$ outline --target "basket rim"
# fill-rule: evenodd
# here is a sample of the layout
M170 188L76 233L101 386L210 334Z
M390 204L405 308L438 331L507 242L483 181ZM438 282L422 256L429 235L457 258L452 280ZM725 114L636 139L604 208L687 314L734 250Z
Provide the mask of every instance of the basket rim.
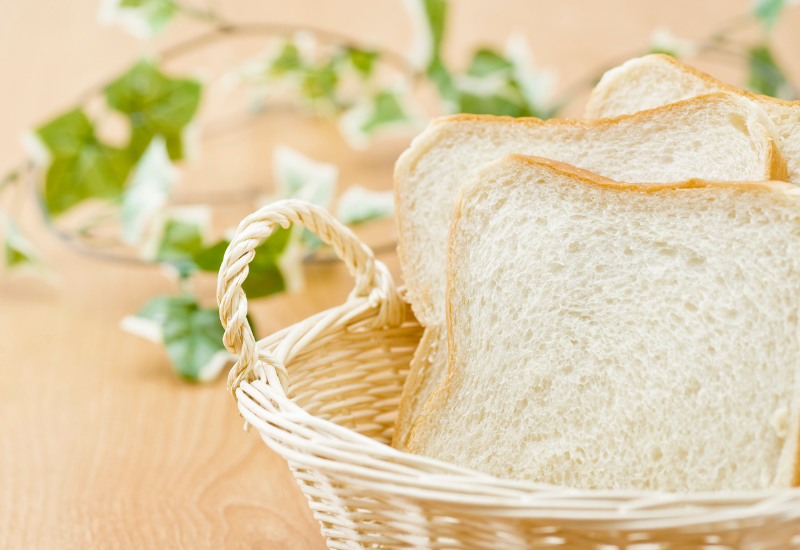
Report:
M620 529L669 529L702 524L771 518L782 521L800 518L800 487L781 489L691 492L683 493L654 490L602 489L579 489L543 483L504 479L447 463L440 460L403 452L333 422L316 417L273 389L263 379L248 383L243 380L236 392L239 411L249 424L257 428L265 443L296 468L324 469L327 476L339 477L345 482L414 501L460 507L463 513L522 519L546 519L578 522L588 527L601 524L607 529L610 522ZM309 426L323 429L329 437L310 440L300 435ZM408 472L404 475L380 470L363 462L401 466ZM270 400L276 405L269 410L258 402Z
M302 470L319 473L322 480L345 484L363 492L363 498L449 517L488 517L498 521L534 519L582 529L667 531L681 528L706 533L710 526L721 532L800 519L800 487L777 489L680 493L655 490L605 489L579 489L529 481L503 479L431 458L404 452L343 426L311 414L291 398L287 366L304 351L316 349L337 331L352 329L421 328L413 317L406 321L406 310L410 310L404 289L396 287L387 267L349 230L322 208L301 201L289 200L266 206L244 220L227 251L219 274L217 295L226 348L240 358L230 372L229 387L234 393L240 413L246 419L245 428L255 425L266 445L285 458L310 500L313 495ZM309 317L257 342L246 320L247 300L241 287L256 246L278 225L287 226L291 223L305 225L334 247L356 278L356 286L345 303Z

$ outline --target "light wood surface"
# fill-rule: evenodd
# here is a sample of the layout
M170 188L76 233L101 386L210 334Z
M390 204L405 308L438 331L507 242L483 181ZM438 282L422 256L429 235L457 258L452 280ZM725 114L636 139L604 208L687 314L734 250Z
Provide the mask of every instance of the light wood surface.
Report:
M34 279L0 276L0 549L166 548L320 549L325 543L284 461L269 451L256 434L247 434L222 380L205 386L178 381L159 347L118 330L119 319L137 310L154 294L176 292L175 286L157 270L95 261L72 253L44 229L29 199L24 223L61 277L55 287ZM655 24L664 23L681 36L700 37L725 17L748 9L749 1L699 0L658 3L634 0L496 1L453 1L446 55L459 64L478 43L502 44L511 30L526 32L538 63L557 70L564 86L608 60L631 54L644 45ZM10 167L23 156L17 140L20 132L68 105L83 89L128 65L143 48L118 29L96 27L97 0L3 0L0 13L0 169ZM185 171L184 184L193 190L230 192L247 187L269 188L269 157L274 144L286 143L315 158L338 163L343 187L357 182L378 189L390 189L392 163L407 142L397 140L357 154L347 149L330 125L288 113L272 113L257 123L226 131L204 141L202 158ZM402 52L412 32L400 0L297 1L217 0L217 4L231 19L306 24L330 29ZM341 264L308 266L306 293L259 300L253 311L260 337L342 301L353 284ZM786 15L776 33L777 53L791 74L800 74L800 62L790 54L800 49L800 9ZM157 47L198 32L197 24L179 23ZM202 277L195 285L204 303L213 304L214 277ZM363 234L374 245L391 239L391 228L384 225ZM238 206L219 214L221 225L233 224L251 208ZM736 83L738 72L704 59L705 68ZM396 256L389 251L378 256L400 277ZM226 63L226 54L206 53L186 61L202 67L204 54Z

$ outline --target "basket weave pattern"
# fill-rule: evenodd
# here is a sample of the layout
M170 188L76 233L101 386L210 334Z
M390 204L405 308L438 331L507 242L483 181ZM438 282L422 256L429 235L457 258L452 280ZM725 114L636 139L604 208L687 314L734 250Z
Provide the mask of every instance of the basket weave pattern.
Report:
M219 276L217 295L227 348L239 357L229 376L229 387L248 426L254 426L269 447L284 457L305 494L330 548L519 549L549 548L613 550L701 549L716 550L738 548L758 550L800 548L800 489L731 493L677 494L639 491L581 490L495 478L424 457L407 454L389 447L403 382L422 331L404 297L403 289L397 289L386 267L352 233L322 208L291 199L268 205L243 221L226 253ZM247 303L242 287L256 246L278 225L285 227L292 223L305 226L333 247L357 281L346 303L323 312L256 342L246 319Z

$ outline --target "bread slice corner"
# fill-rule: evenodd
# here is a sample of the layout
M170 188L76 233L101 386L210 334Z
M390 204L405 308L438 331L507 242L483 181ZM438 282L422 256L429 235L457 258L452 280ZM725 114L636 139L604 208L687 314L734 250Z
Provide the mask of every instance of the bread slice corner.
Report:
M720 81L668 55L660 54L651 54L638 58L634 58L606 72L593 90L587 103L584 116L588 119L609 118L655 108L679 101L711 93L722 92L732 93L756 103L762 108L774 125L765 125L775 137L779 147L786 159L788 167L787 181L800 184L800 101L790 101L745 91Z

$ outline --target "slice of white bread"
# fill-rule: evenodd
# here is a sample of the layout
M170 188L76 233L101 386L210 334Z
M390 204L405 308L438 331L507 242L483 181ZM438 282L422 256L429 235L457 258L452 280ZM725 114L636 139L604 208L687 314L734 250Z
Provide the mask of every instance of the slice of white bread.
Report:
M501 477L539 481L579 488L623 488L692 491L786 487L797 483L800 337L800 188L784 182L716 183L699 180L666 184L621 184L567 165L539 158L510 155L481 167L464 183L455 212L448 245L447 306L450 362L448 373L426 405L411 434L407 450Z
M786 177L785 164L767 128L772 123L757 105L733 94L720 93L694 99L626 117L602 121L517 119L506 117L460 115L434 120L399 159L395 171L395 193L398 230L398 251L414 312L427 331L412 363L401 400L393 441L394 447L403 449L413 423L446 369L447 345L444 335L445 256L446 238L459 185L473 168L508 153L534 154L570 163L621 181L667 182L697 177L716 180L780 180Z
M706 74L667 55L653 54L631 60L605 73L593 91L586 106L585 115L589 119L613 117L653 108L705 94L717 92L735 93L756 102L767 114L775 124L779 147L787 162L789 181L800 184L800 101L788 101L744 91L719 81Z

